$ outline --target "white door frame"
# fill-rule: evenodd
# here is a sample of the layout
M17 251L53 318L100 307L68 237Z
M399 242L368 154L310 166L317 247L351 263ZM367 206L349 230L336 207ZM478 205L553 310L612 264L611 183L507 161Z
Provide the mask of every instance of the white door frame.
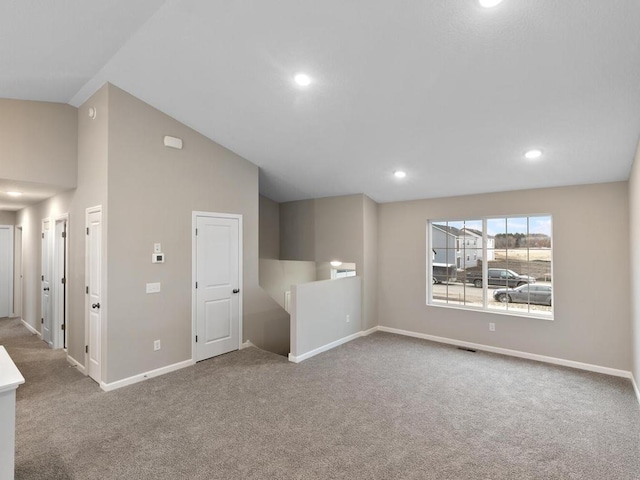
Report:
M100 385L105 384L105 365L106 361L105 342L106 337L105 333L106 325L106 284L104 280L106 276L105 262L106 248L104 240L104 228L105 224L104 211L101 204L85 209L85 229L88 229L89 221L89 215L93 213L101 213L101 230L102 234L101 243L101 290L100 294L101 298L101 315L100 319L101 323L100 330ZM89 315L90 309L90 304L89 295L85 293L84 323L85 337L85 342L84 363L85 367L84 372L85 376L89 376L89 354L86 347L90 344L90 319ZM90 252L89 251L89 235L85 235L85 289L88 288L90 272L89 267Z
M192 213L192 314L192 333L191 337L192 351L191 361L196 362L196 347L195 335L197 323L196 287L197 267L197 261L196 257L197 245L196 231L197 223L197 217L224 218L232 218L238 220L239 233L238 238L238 259L239 263L238 268L239 299L238 306L238 325L239 329L238 342L238 349L242 349L243 337L243 293L244 289L243 276L243 218L242 214L234 214L194 211Z
M51 290L52 262L52 242L53 238L51 217L42 218L41 225L41 237L42 235L40 264L41 276L40 298L41 310L41 322L40 329L41 339L51 348L53 348L53 336L54 336L52 320L53 307L52 302L53 295ZM46 280L49 284L48 296L49 300L49 313L46 324L49 329L49 340L45 339L45 334L44 283ZM45 224L48 224L48 233L45 239ZM43 257L46 248L47 260L46 265ZM50 277L45 279L45 273Z
M23 260L23 242L22 238L23 234L23 229L21 225L16 225L14 231L14 249L13 247L14 255L13 290L14 294L13 303L13 317L22 318L23 306L22 307L23 299L23 276L22 272ZM18 231L20 236L18 243Z
M13 293L14 273L14 267L13 267L15 259L14 256L14 225L0 225L0 228L7 229L9 233L9 243L8 248L11 253L11 261L8 262L8 266L9 270L8 275L8 301L9 303L7 315L8 317L12 316L15 308L14 303Z
M53 257L52 280L54 296L52 306L53 348L64 348L67 343L68 322L66 322L68 309L68 261L69 253L68 248L69 214L65 213L54 218L53 227L54 240L53 241ZM57 230L58 224L66 221L66 238L58 237ZM64 247L65 253L62 266L59 263L59 249ZM64 285L60 282L63 277L65 281ZM61 330L64 323L65 331ZM60 294L63 292L64 296Z

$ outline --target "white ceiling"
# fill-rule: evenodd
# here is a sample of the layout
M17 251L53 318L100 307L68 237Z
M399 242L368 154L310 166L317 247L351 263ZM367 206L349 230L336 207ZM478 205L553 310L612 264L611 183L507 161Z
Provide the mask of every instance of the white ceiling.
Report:
M86 1L43 2L35 1L6 2L0 23L0 97L61 101L78 106L108 80L260 166L261 192L276 202L362 192L380 202L539 187L627 180L640 131L640 3L636 0L505 0L495 9L483 9L476 0L439 1L343 0L252 0ZM291 80L300 70L312 76L313 84L303 90ZM525 161L522 153L534 146L544 150L541 160ZM396 180L391 173L400 168L409 172L406 179Z

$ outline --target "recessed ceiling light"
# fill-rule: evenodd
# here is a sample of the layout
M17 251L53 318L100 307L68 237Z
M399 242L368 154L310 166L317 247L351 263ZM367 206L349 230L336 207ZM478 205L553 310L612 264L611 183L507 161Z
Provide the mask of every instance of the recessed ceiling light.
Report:
M337 260L333 260L335 261L331 261L330 263L332 267L338 267L342 265L342 262Z
M14 197L18 197L22 195L22 192L14 191L9 191L8 190L7 195Z
M295 75L294 80L298 85L302 86L306 86L310 85L311 81L311 78L307 75L303 73L299 73Z
M542 155L542 151L538 149L533 149L526 152L525 155L526 158L531 160L540 158Z
M397 178L405 178L407 174L406 173L405 171L398 170L394 172L394 176Z
M480 5L485 8L491 8L496 6L502 2L502 0L479 0Z

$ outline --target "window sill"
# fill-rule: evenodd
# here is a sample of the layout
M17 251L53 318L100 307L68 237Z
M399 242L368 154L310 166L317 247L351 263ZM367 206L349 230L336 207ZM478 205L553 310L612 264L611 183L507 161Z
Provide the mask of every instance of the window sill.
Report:
M552 310L551 315L537 314L529 312L519 312L512 310L508 311L498 310L491 310L479 307L463 306L441 303L427 302L426 307L433 307L465 311L483 313L494 315L499 315L512 317L516 317L549 321L554 321L554 314Z

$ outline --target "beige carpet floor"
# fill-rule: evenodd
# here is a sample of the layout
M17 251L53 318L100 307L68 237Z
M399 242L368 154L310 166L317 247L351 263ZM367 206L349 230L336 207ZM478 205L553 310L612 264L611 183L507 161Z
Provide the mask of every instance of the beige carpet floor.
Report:
M295 366L282 357L252 348L224 355L160 377L107 393L67 363L63 352L50 350L15 319L0 319L0 344L4 344L27 380L17 391L16 479L528 479L640 479L640 409L629 380L479 352L473 353L426 341L379 333L353 341Z

